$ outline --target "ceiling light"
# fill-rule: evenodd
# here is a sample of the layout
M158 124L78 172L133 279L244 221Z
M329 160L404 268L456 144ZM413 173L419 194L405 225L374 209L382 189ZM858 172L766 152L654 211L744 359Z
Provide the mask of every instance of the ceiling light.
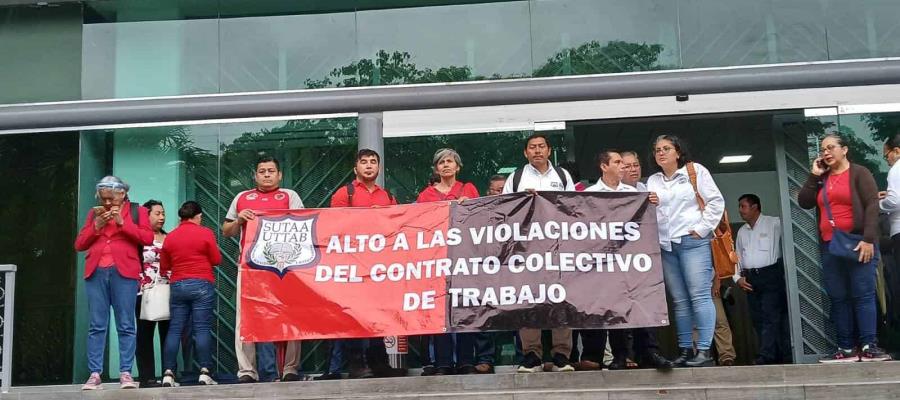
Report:
M753 157L750 155L736 155L732 156L724 156L720 159L719 164L739 163L744 163L750 160Z

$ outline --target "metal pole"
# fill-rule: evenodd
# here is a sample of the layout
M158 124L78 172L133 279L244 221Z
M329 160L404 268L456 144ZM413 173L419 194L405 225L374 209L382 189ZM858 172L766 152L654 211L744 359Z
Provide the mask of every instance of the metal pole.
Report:
M384 171L385 159L384 148L383 125L383 113L367 113L365 114L360 114L358 118L358 149L370 149L376 151L381 157L380 169L378 177L376 181L378 185L384 186Z
M11 372L13 340L15 284L15 275L17 268L15 265L0 265L0 272L4 273L5 291L3 298L4 315L3 316L3 337L1 353L2 353L2 363L0 373L0 387L2 387L2 393L8 393L11 385Z

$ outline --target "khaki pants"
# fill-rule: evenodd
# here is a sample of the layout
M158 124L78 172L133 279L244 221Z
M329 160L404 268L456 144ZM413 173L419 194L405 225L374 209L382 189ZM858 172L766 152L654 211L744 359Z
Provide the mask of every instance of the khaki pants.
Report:
M716 311L716 322L714 336L714 342L718 355L718 361L721 363L728 360L734 361L736 357L735 350L733 346L733 341L732 334L721 297L714 295L713 300Z
M235 338L235 351L239 370L236 376L249 376L256 380L259 379L256 362L256 343L250 342L242 342L240 334L240 320L241 304L240 297L241 275L238 271L236 291L236 305ZM284 366L283 367L282 376L289 373L297 374L300 362L301 341L289 341L286 346Z
M522 328L519 333L522 344L522 349L523 355L533 352L537 354L539 358L543 358L543 349L541 341L542 332L540 329ZM572 348L572 330L567 328L552 329L552 339L553 345L551 353L554 355L560 353L564 355L568 358L571 354Z

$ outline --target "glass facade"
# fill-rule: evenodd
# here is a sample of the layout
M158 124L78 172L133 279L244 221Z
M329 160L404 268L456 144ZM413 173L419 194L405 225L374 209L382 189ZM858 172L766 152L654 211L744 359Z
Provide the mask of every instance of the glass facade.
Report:
M689 0L564 0L486 1L437 0L421 1L224 1L196 0L143 3L100 1L0 8L0 52L17 55L0 62L0 87L16 90L0 90L0 103L223 93L553 76L900 56L896 36L900 3L889 0L797 0L793 1Z

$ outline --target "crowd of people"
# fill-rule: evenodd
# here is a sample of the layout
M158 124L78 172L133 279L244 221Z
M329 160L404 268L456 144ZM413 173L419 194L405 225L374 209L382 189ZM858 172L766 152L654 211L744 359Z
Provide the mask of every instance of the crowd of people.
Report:
M486 195L532 191L645 192L656 209L663 274L677 335L678 356L671 361L660 354L656 328L617 330L552 328L552 346L545 355L541 330L524 328L515 333L520 372L622 369L633 366L662 369L734 364L735 354L722 299L733 286L746 292L753 326L759 343L755 364L790 363L791 345L788 333L786 289L779 218L762 214L761 198L749 192L736 199L743 224L738 231L734 250L738 256L737 270L722 272L714 264L711 242L725 212L726 201L707 167L693 161L682 138L665 134L652 141L650 173L645 179L637 152L602 149L595 157L600 179L590 187L574 179L571 172L550 162L553 149L545 136L536 132L524 142L525 165L508 176L491 177ZM170 233L163 229L166 219L164 205L152 199L140 206L128 198L129 186L118 177L106 176L95 185L98 205L89 212L75 242L75 250L87 252L84 275L90 318L87 353L90 376L82 389L99 389L111 306L118 334L120 387L138 388L130 372L136 355L141 387L176 385L178 347L196 354L200 384L213 385L212 336L216 292L213 269L223 260L213 231L201 225L203 210L197 202L187 201L178 208L179 225ZM797 198L801 207L818 210L823 282L830 301L838 348L820 362L879 361L891 359L877 344L875 290L879 212L890 213L892 240L900 239L900 134L884 143L884 156L891 168L885 192L880 192L871 171L849 161L847 144L834 133L821 140L821 152ZM487 333L458 333L427 336L428 350L422 355L423 375L491 374L495 369L493 336ZM241 235L259 210L304 208L297 192L280 186L283 172L277 159L263 156L255 166L255 187L238 193L231 204L220 230L227 238ZM277 344L244 342L235 334L238 383L300 380L300 341ZM387 359L383 339L330 340L328 369L318 379L363 378L396 374ZM382 160L377 152L364 148L357 153L352 181L334 190L330 207L367 207L396 205L398 200L377 182ZM464 161L454 149L439 149L433 156L433 177L416 202L459 201L480 197L474 184L458 180ZM143 294L161 280L171 284L169 321L139 320ZM163 376L160 383L155 379L154 331L159 329ZM284 359L279 372L275 347L282 347ZM611 364L603 363L611 351Z

